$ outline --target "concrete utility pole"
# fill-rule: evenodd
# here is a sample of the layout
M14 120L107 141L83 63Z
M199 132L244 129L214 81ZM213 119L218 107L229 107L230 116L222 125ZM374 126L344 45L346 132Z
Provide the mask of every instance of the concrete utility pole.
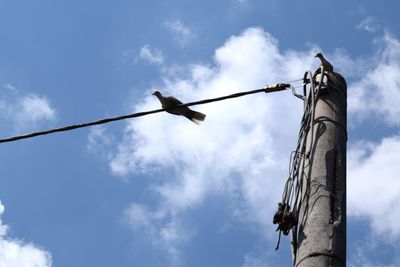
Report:
M307 148L311 147L311 151L307 151L308 157L305 162L305 168L299 197L301 201L298 222L298 236L294 262L295 267L339 267L346 266L346 149L347 133L346 129L347 105L347 89L346 82L340 74L328 71L324 75L320 73L315 75L314 82L318 85L323 80L318 94L315 100L315 116L307 136Z

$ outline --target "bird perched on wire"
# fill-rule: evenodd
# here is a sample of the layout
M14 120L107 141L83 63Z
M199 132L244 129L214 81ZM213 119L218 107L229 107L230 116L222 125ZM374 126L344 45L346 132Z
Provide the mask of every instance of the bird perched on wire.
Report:
M333 67L331 63L325 59L323 55L321 54L323 53L318 53L314 56L318 58L319 58L324 69L324 71L333 72Z
M152 94L154 95L158 98L163 108L169 113L176 115L181 115L187 118L193 122L197 124L199 124L203 121L205 120L206 115L202 113L192 110L186 106L182 106L176 107L181 104L183 103L174 97L170 96L164 96L158 91L156 91Z

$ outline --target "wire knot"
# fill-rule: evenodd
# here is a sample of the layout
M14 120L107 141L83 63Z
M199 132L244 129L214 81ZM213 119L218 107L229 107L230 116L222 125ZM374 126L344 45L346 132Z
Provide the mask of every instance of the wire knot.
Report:
M274 215L273 218L273 222L274 224L278 224L277 231L282 231L284 235L288 235L288 234L290 230L296 223L296 218L293 212L289 211L291 207L287 204L278 202L278 209Z

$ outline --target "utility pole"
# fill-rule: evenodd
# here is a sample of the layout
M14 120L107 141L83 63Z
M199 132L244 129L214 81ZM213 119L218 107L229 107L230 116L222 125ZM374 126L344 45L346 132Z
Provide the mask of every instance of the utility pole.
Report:
M347 115L347 84L341 75L332 71L324 71L322 66L313 78L315 86L310 88L315 91L314 120L310 122L309 129L306 140L307 148L303 174L300 180L300 191L298 197L299 206L297 239L294 245L294 267L346 267L346 153L347 129L346 125Z

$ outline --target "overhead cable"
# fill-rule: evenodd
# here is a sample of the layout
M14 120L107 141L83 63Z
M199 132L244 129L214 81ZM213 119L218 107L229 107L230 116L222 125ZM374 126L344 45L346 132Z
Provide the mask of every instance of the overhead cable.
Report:
M140 112L114 117L107 118L89 122L78 124L66 126L58 128L30 133L6 138L0 139L0 143L12 142L18 140L32 138L38 136L50 134L60 132L68 131L76 129L81 128L98 125L121 120L139 117L161 112L165 111L167 110L162 108L155 110ZM291 88L291 85L288 83L280 83L278 84L271 85L264 88L248 91L241 92L233 94L220 97L207 99L186 103L177 106L175 107L183 106L187 106L200 105L223 100L240 97L247 95L259 93L263 92L268 93L280 91L285 90ZM293 81L299 81L298 79Z

